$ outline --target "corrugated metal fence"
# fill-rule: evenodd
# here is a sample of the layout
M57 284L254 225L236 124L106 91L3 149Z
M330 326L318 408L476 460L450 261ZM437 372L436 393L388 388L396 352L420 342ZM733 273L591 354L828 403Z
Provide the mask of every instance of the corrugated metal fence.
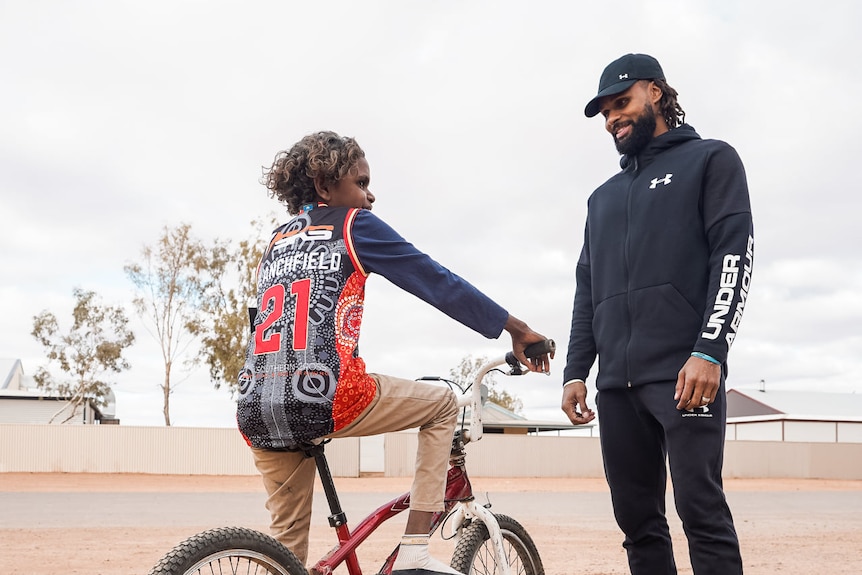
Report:
M0 424L0 472L138 473L192 475L257 475L250 451L239 433L235 429L93 425L72 425ZM480 443L467 445L468 470L476 477L603 477L599 438L486 434ZM725 447L724 476L729 477L773 477L851 479L862 480L862 443L777 442L773 441L728 441ZM407 477L413 476L417 437L416 433L392 433L384 436L384 476ZM360 473L360 442L357 437L331 441L325 448L330 468L336 477L358 477Z
M603 477L603 469L598 438L488 434L484 434L480 442L468 444L466 449L468 470L472 475L484 477ZM386 475L397 476L413 476L418 435L411 433L398 433L385 435L385 463Z
M257 475L249 448L240 434L235 429L223 428L146 427L103 425L52 425L0 424L0 472L24 471L29 472L143 473L158 474ZM348 438L331 442L326 451L330 467L336 476L359 477L358 438Z

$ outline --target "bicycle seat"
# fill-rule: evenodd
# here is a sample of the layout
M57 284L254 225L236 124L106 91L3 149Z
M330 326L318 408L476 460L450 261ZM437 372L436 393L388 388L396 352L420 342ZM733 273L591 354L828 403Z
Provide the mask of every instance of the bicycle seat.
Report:
M278 449L278 451L300 452L304 453L307 457L314 457L316 453L322 453L324 449L324 445L331 440L321 438L310 441L302 441Z

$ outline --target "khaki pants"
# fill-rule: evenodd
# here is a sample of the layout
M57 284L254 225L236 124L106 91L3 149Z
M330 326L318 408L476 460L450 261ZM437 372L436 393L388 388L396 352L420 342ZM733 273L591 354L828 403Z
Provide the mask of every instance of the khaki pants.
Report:
M435 512L443 509L445 482L452 437L457 419L458 410L454 393L445 387L374 374L371 374L377 385L377 394L374 400L354 422L327 437L334 438L369 436L419 427L415 472L411 490L410 507L415 510ZM316 471L314 459L305 457L301 452L277 451L252 448L255 464L261 474L268 497L266 505L271 514L271 533L304 563L307 559L314 479Z

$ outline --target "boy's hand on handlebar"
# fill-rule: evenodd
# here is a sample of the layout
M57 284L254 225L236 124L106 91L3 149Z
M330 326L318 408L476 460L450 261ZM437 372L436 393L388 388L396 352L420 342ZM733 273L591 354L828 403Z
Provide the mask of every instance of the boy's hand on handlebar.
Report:
M510 315L504 327L505 330L511 335L512 341L512 350L519 361L531 371L550 374L550 360L555 356L553 350L533 358L528 358L523 351L530 345L536 343L545 341L547 338L529 328L526 323Z

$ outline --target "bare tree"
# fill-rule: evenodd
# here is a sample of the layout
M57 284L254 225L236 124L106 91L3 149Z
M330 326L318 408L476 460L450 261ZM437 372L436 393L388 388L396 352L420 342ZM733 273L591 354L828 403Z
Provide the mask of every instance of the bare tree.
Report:
M237 389L237 377L244 364L250 333L248 306L256 298L257 284L257 269L265 246L264 221L258 219L251 221L252 235L239 243L238 247L230 253L229 274L223 275L218 283L215 297L207 300L205 309L210 325L202 339L201 355L204 362L208 365L211 379L217 390L225 383L233 397ZM276 219L274 213L269 217L270 230L276 226Z
M56 316L47 310L34 317L33 329L31 335L45 347L49 363L56 362L62 372L70 376L70 380L56 381L45 366L40 367L34 377L40 389L49 390L70 398L71 411L63 423L69 421L86 402L91 400L101 407L107 406L107 397L113 384L104 377L109 372L119 373L131 366L122 356L123 351L134 342L136 336L127 328L128 321L123 307L102 305L94 292L77 288L73 291L76 301L72 314L73 319L72 326L67 333L61 333ZM53 422L63 410L50 419Z
M143 262L126 265L124 269L137 289L134 305L140 316L148 321L160 346L164 363L164 378L160 386L163 393L163 410L165 425L170 426L170 396L176 385L172 381L172 373L178 359L185 357L188 367L197 364L197 355L187 353L207 324L204 313L210 299L216 296L216 285L228 262L228 251L225 244L217 240L210 247L192 236L190 224L181 224L175 228L164 227L162 235L154 247L146 246L142 249Z
M497 382L492 371L484 378L483 382L488 388L488 400L509 410L517 414L521 414L523 410L523 403L518 397L504 390L497 387ZM450 370L450 376L452 380L463 386L472 382L480 367L487 362L487 357L484 356L475 358L471 355L463 357L458 367Z

